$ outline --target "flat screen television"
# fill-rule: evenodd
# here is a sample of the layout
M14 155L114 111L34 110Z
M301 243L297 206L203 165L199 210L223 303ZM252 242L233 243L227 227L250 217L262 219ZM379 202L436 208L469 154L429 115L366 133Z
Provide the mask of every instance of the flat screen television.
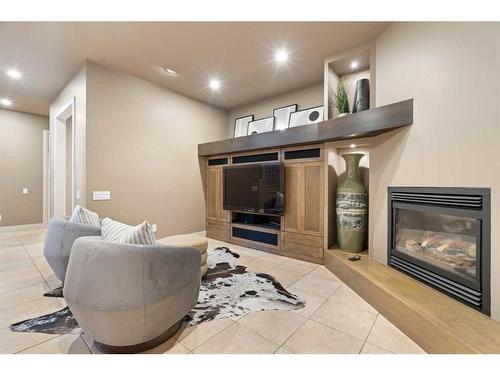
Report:
M223 209L228 210L261 213L266 214L283 215L285 206L285 171L283 163L279 162L257 164L235 165L224 167L223 174Z

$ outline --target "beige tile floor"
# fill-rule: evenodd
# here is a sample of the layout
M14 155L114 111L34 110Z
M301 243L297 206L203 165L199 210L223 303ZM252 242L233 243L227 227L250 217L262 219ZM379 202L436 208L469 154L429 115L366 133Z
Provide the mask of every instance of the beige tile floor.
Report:
M408 353L425 353L418 346L323 266L270 254L209 239L209 250L219 246L227 246L241 255L239 262L255 272L265 272L275 276L289 291L306 299L306 307L300 310L270 311L255 312L242 317L216 320L180 330L174 337L146 353L178 354L255 353L281 354L348 353L373 354ZM88 353L97 352L90 337L76 332L70 335L53 335L30 333L12 333L8 324L57 310L64 306L64 300L42 297L43 292L61 285L43 257L44 230L13 231L0 233L0 353Z

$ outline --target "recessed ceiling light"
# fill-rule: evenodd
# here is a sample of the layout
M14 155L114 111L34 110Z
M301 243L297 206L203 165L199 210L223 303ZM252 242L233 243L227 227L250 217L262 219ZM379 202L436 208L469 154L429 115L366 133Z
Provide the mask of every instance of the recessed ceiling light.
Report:
M286 50L282 49L279 50L275 52L275 61L279 63L283 63L287 61L288 59L288 53Z
M221 84L219 80L217 79L211 79L209 83L210 88L214 90L218 90L221 86Z
M355 144L351 144L350 147L350 148L354 148L357 146Z
M358 62L356 61L352 61L350 67L351 65L351 69L356 69L358 66Z
M7 69L7 75L12 78L14 79L18 79L22 78L22 74L17 70L13 69L9 69L8 71Z
M165 72L171 75L176 75L178 74L176 70L173 69L168 67L164 67Z
M0 103L5 106L10 106L12 105L12 101L6 98L4 98L0 100Z

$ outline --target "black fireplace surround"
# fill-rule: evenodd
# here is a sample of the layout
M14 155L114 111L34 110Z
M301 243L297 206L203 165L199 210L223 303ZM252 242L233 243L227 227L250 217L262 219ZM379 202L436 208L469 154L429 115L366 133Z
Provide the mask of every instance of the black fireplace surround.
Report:
M489 316L490 308L490 189L486 188L409 187L388 187L388 265L432 287Z

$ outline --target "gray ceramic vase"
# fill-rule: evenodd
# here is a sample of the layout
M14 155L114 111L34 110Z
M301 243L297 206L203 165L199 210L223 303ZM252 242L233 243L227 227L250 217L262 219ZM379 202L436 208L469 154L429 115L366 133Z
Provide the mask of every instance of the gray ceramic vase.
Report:
M340 249L349 252L360 252L364 250L364 244L367 221L368 195L366 189L360 179L359 174L359 163L364 154L359 153L343 154L342 156L346 163L346 172L347 176L344 182L337 188L336 203L337 231Z
M356 82L356 87L354 100L353 105L353 113L364 111L369 109L370 101L370 90L369 79L361 79Z

